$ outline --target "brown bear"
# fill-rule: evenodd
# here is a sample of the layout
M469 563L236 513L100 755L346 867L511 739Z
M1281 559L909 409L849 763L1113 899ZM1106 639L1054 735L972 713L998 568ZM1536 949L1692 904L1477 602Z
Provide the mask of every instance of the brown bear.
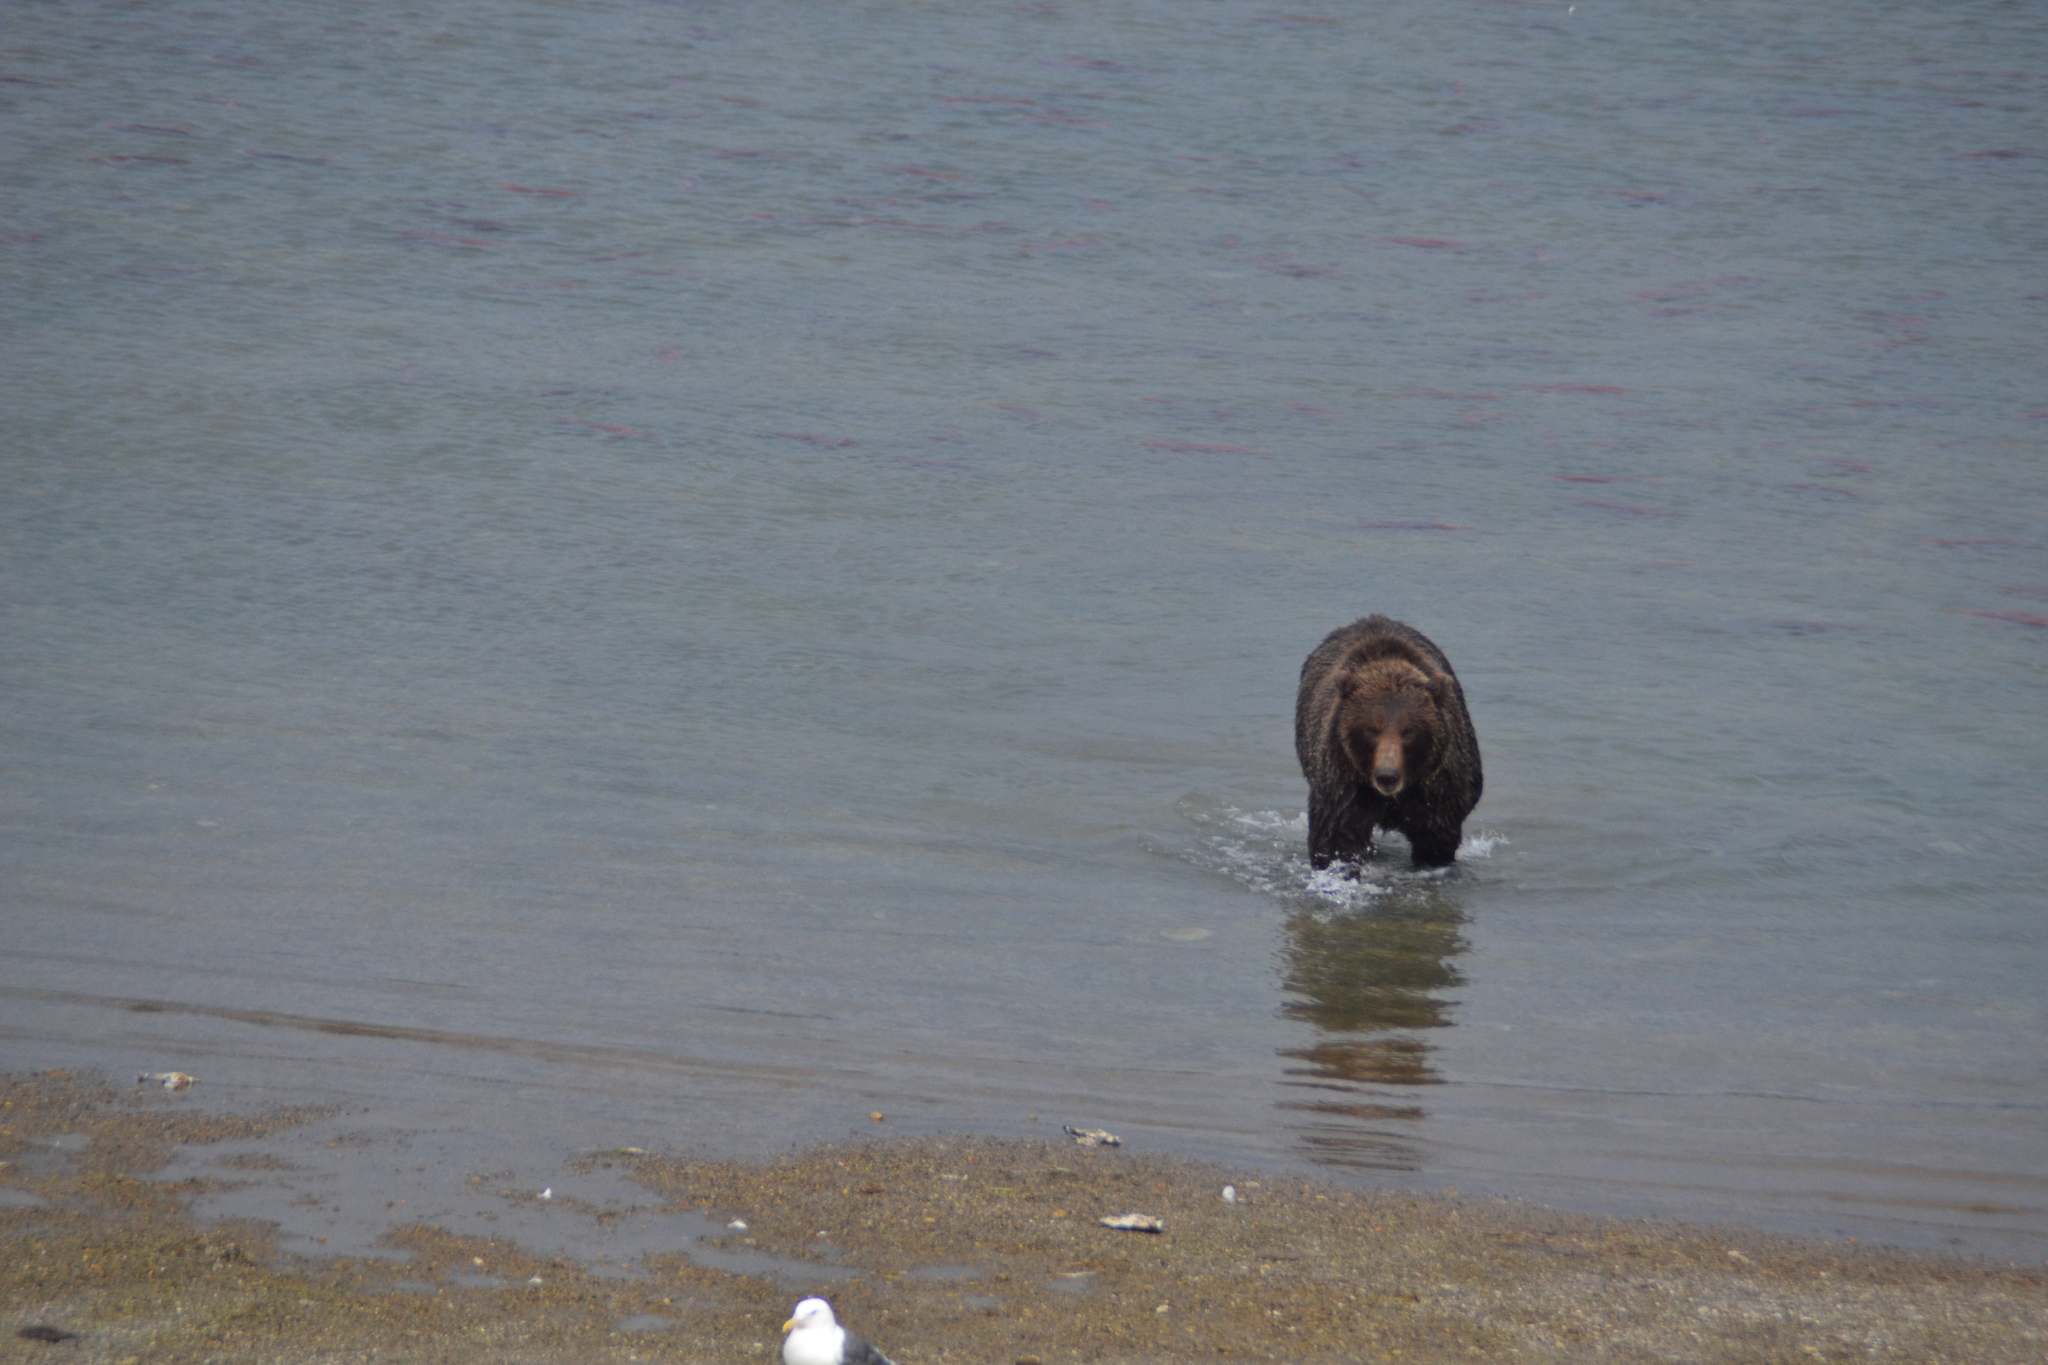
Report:
M1374 828L1397 830L1409 839L1415 867L1451 865L1462 837L1462 823L1482 796L1480 752L1460 685L1445 655L1418 630L1375 614L1334 631L1306 658L1300 678L1296 723L1296 748L1308 786L1308 844L1313 867L1324 868L1336 859L1361 860L1372 854Z

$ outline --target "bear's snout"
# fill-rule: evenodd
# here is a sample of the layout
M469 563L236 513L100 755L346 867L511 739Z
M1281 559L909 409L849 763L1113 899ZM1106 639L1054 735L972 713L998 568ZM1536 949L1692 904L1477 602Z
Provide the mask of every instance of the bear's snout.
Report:
M1391 798L1399 795L1405 784L1405 772L1404 757L1398 736L1392 733L1383 733L1374 747L1371 774L1372 785L1381 795Z

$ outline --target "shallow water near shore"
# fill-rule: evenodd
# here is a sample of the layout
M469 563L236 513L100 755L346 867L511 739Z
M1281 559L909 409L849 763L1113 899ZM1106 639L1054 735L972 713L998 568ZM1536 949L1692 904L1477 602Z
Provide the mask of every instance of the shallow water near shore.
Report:
M857 1132L1115 1130L1130 1146L1380 1187L1458 1189L2039 1262L2048 1255L2048 790L2048 392L2041 387L2048 19L1998 4L1808 11L1481 4L1284 15L1245 5L472 5L38 8L12 14L0 51L8 194L0 203L0 695L0 1068L194 1073L193 1108L334 1105L332 1179L368 1242L388 1199L452 1200L485 1170L540 1187L594 1148L759 1156ZM1356 880L1310 873L1290 727L1295 670L1324 632L1370 610L1409 620L1447 651L1470 699L1489 781L1455 872L1414 874L1397 841ZM270 1213L302 1248L329 1229L282 1197Z

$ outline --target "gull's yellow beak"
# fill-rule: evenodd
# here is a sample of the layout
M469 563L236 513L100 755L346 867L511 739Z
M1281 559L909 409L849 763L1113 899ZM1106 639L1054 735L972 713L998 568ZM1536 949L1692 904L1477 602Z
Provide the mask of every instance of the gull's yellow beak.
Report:
M797 1319L793 1317L782 1325L782 1331L786 1334L794 1330L797 1326Z

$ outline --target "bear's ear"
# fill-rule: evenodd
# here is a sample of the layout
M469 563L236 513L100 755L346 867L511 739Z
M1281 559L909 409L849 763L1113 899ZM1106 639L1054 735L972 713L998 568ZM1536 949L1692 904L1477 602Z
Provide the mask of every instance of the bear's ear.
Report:
M1358 682L1356 678L1346 674L1338 679L1336 690L1338 700L1348 700L1355 694L1358 688Z
M1428 677L1425 685L1432 698L1440 705L1444 704L1448 698L1451 680L1448 676L1433 674Z

